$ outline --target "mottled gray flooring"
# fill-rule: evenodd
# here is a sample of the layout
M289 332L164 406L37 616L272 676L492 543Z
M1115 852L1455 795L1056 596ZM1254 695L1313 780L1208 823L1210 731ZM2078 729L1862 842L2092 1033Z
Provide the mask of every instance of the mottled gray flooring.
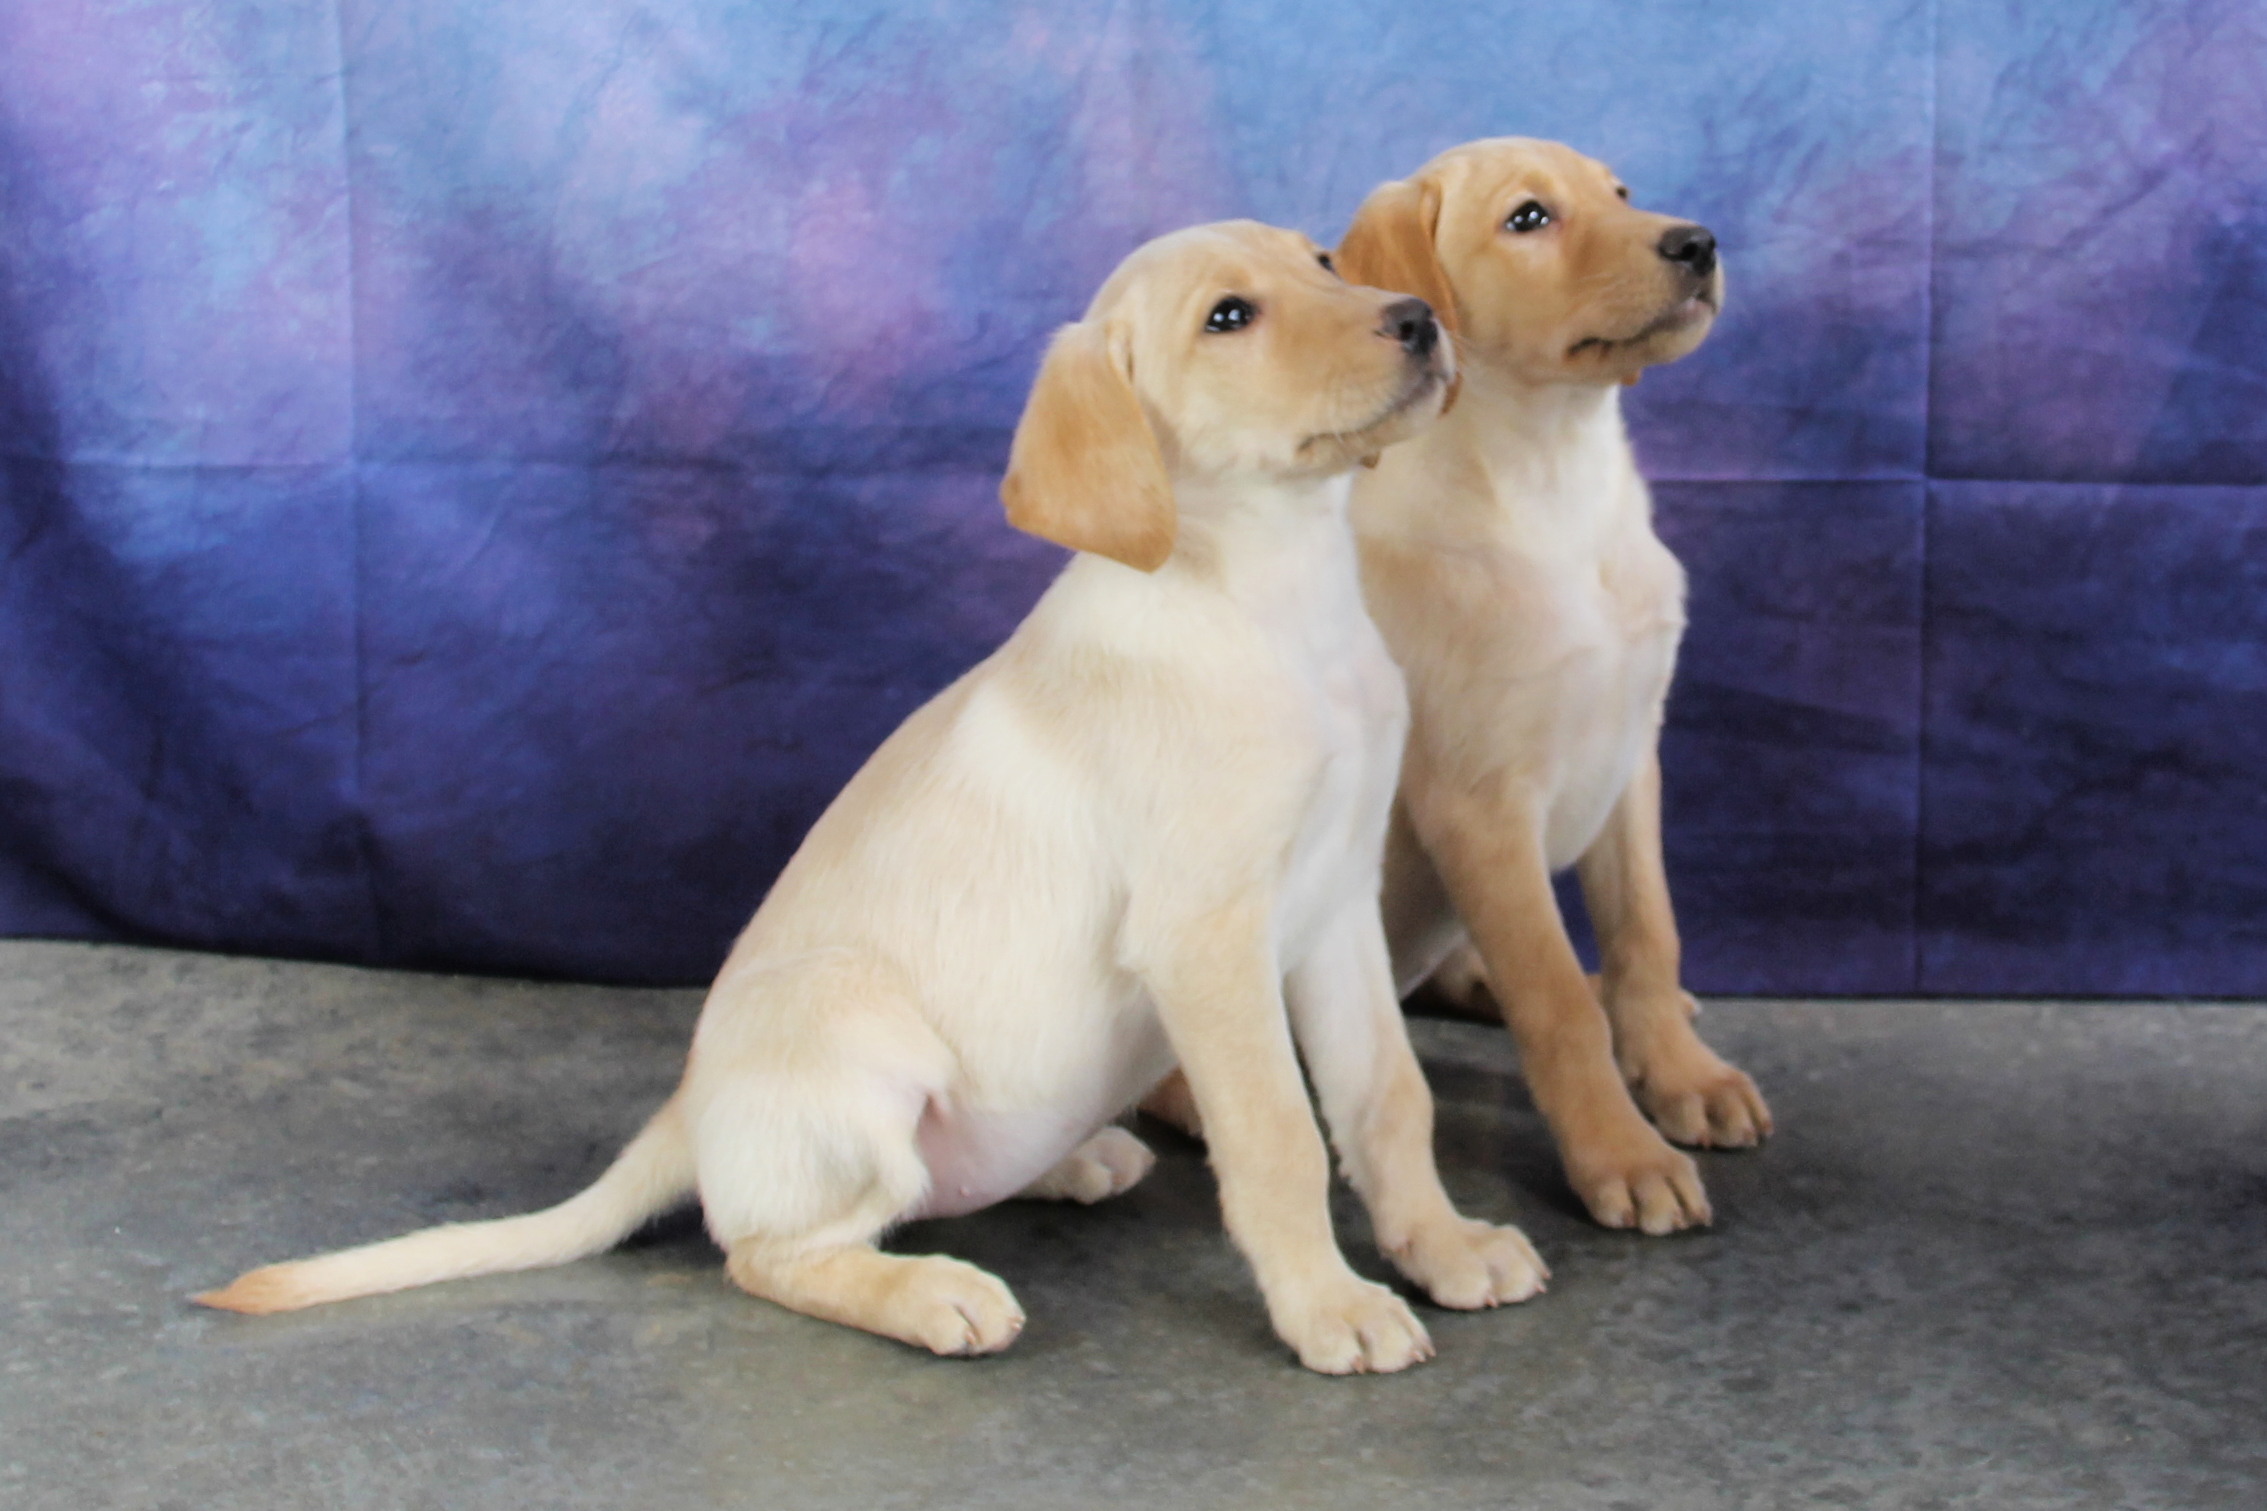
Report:
M0 1504L12 1508L516 1507L1686 1507L2267 1508L2267 1009L2251 1005L1719 1002L1703 1025L1765 1085L1782 1131L1764 1152L1704 1158L1720 1221L1707 1234L1657 1241L1592 1229L1573 1208L1499 1031L1423 1022L1448 1185L1470 1212L1523 1222L1557 1272L1551 1292L1527 1306L1468 1317L1426 1309L1440 1358L1402 1376L1331 1381L1301 1372L1270 1335L1246 1272L1223 1238L1201 1155L1162 1133L1159 1171L1130 1196L1094 1210L1020 1205L905 1232L903 1247L950 1250L1003 1274L1031 1317L1007 1356L956 1363L786 1313L733 1292L696 1221L678 1219L619 1253L541 1274L480 1280L268 1321L209 1314L183 1300L251 1263L557 1200L596 1172L673 1083L697 996L421 976L57 943L0 943ZM1358 1267L1383 1274L1344 1202L1340 1227Z

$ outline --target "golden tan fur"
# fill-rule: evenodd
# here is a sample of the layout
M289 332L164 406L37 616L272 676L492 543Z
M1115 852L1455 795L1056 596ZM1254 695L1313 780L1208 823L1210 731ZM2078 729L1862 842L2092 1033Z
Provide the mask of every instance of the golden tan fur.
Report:
M679 1091L592 1188L549 1212L425 1233L252 1273L201 1300L245 1312L273 1311L596 1253L660 1208L696 1191L737 1285L794 1309L947 1353L990 1353L1013 1342L1024 1316L1001 1280L952 1258L883 1254L878 1237L907 1218L963 1213L1015 1194L1097 1201L1140 1179L1150 1155L1114 1118L1178 1058L1209 1130L1227 1228L1251 1262L1276 1330L1313 1369L1397 1370L1430 1355L1426 1331L1397 1295L1352 1273L1331 1234L1328 1160L1301 1077L1300 1057L1384 1252L1444 1306L1485 1307L1534 1294L1545 1272L1521 1234L1458 1216L1432 1164L1430 1101L1402 1026L1376 897L1406 714L1401 677L1364 611L1347 509L1348 468L1429 422L1452 369L1406 300L1341 282L1295 234L1237 222L1174 234L1135 253L1050 351L1017 439L1003 497L1016 521L1082 549L1007 644L901 725L822 816L738 942L709 994ZM1258 310L1248 329L1208 332L1207 315L1232 295Z
M1130 358L1098 323L1082 322L1064 328L1050 344L1014 440L1001 494L1008 519L1015 527L1074 550L1090 551L1151 572L1170 558L1177 527L1170 480L1131 380Z
M1649 497L1622 430L1617 393L1648 366L1682 357L1703 339L1722 300L1722 272L1672 260L1663 234L1686 223L1634 209L1609 168L1555 143L1500 138L1454 148L1366 201L1339 250L1347 276L1421 293L1454 313L1463 386L1457 411L1356 482L1355 509L1367 600L1410 684L1413 723L1386 866L1386 912L1399 984L1408 988L1431 973L1492 986L1575 1188L1600 1222L1659 1234L1711 1219L1697 1170L1638 1110L1681 1144L1750 1145L1770 1132L1770 1114L1750 1079L1718 1058L1694 1033L1661 854L1657 734L1684 619L1684 574L1652 529ZM1586 982L1555 904L1550 874L1576 864L1603 953L1599 980ZM1548 217L1538 230L1512 228L1532 200Z

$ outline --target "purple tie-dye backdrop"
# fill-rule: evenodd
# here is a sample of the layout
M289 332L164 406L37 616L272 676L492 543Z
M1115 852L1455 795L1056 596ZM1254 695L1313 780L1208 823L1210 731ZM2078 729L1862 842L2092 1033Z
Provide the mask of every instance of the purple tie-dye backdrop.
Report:
M1324 7L1273 0L888 6L473 0L4 0L0 42L0 932L143 939L387 962L642 979L701 979L838 782L900 717L1004 634L1059 560L1000 522L993 487L1040 342L1133 243L1186 221L1246 213L1334 236L1368 187L1464 137L1558 135L1615 161L1647 203L1705 218L1728 249L1732 308L1704 352L1630 395L1667 535L1693 570L1693 623L1668 738L1672 862L1696 985L1746 991L2267 993L2267 30L2257 0L1781 3Z

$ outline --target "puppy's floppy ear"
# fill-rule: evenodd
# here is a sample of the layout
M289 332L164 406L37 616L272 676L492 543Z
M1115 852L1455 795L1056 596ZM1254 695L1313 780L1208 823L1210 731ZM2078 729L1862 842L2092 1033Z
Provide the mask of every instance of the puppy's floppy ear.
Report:
M1178 524L1173 492L1158 445L1131 382L1130 362L1100 322L1089 320L1063 327L1050 345L1014 437L1001 495L1012 526L1070 548L1100 554L1145 571L1155 571L1171 556Z
M1461 336L1456 295L1438 255L1436 238L1442 198L1438 182L1429 179L1390 181L1373 190L1357 212L1334 256L1338 270L1348 281L1423 298L1432 306L1439 324L1452 340ZM1452 380L1442 413L1452 408L1461 385L1461 377Z

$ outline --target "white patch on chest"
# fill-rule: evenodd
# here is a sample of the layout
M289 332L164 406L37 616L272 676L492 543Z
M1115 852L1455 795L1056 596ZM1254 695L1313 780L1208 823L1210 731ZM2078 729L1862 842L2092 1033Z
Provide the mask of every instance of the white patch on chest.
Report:
M1564 675L1551 680L1552 708L1535 724L1554 747L1539 768L1551 778L1545 809L1545 845L1554 871L1572 865L1593 842L1654 741L1683 629L1683 574L1676 560L1647 528L1618 543L1603 567L1590 567L1586 580L1569 584L1569 598L1580 605L1571 622L1581 625L1584 652L1564 663Z
M1287 962L1304 958L1323 929L1361 895L1373 894L1409 716L1404 679L1364 606L1353 538L1341 521L1309 530L1269 559L1265 572L1239 582L1237 596L1279 651L1286 681L1316 758L1307 808L1286 857L1278 892L1276 924L1280 951Z

